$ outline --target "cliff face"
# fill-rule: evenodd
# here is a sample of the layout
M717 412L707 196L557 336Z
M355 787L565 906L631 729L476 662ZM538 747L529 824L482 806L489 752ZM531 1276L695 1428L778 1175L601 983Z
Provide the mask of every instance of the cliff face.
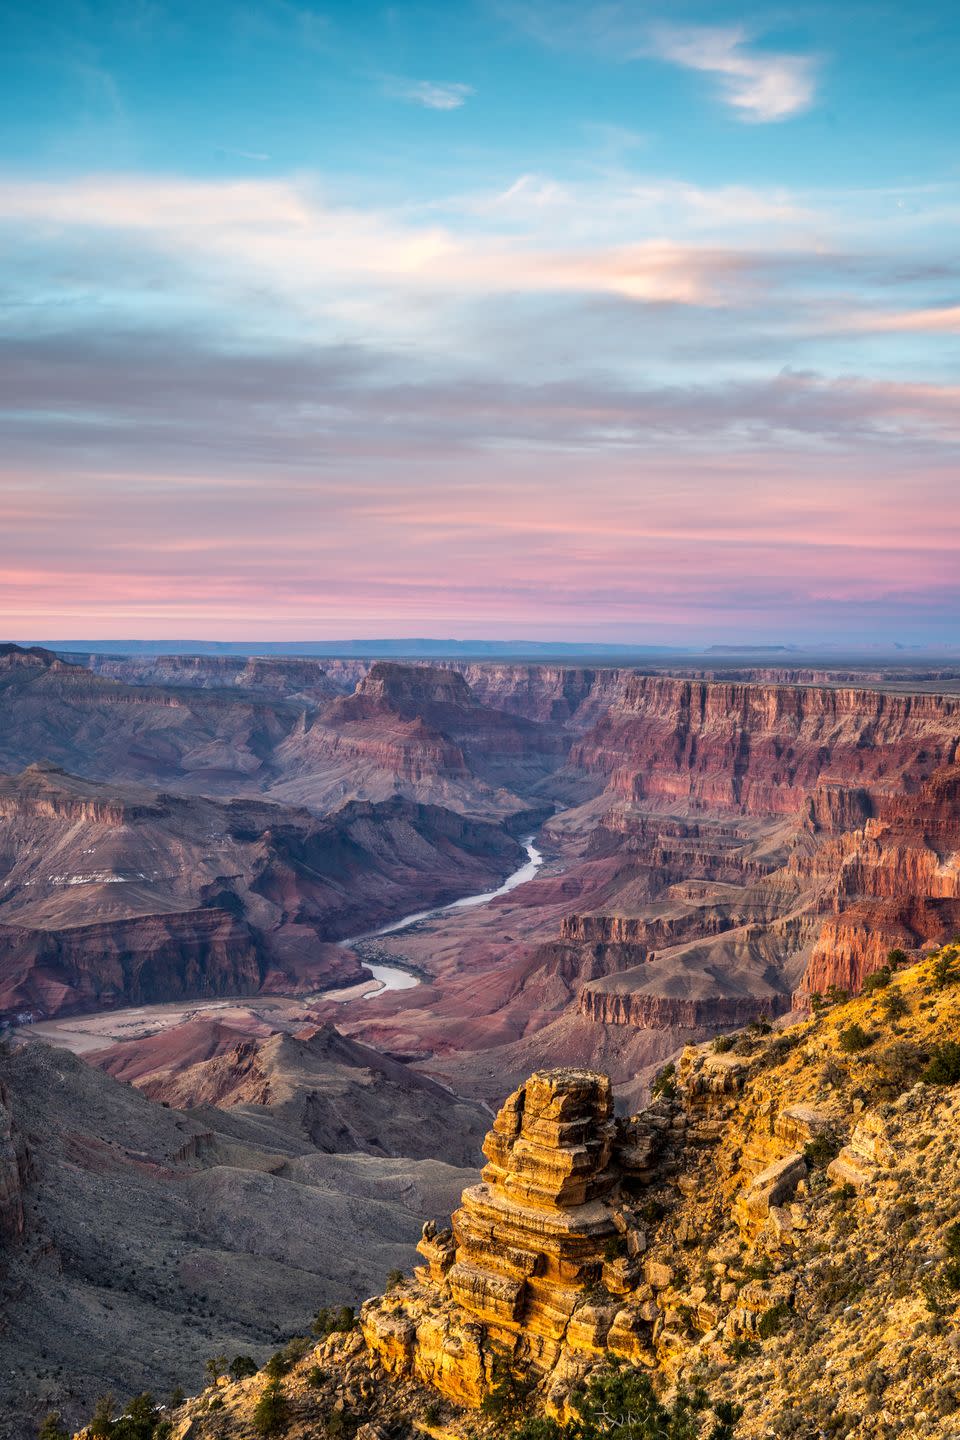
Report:
M881 796L876 815L860 828L846 833L793 867L801 878L813 876L824 885L822 908L835 912L825 920L803 981L800 998L833 986L857 992L866 976L882 966L891 947L914 949L930 942L941 942L960 930L960 766L952 765L937 771L914 795Z
M459 666L473 692L484 705L545 724L560 725L574 732L582 732L597 721L620 695L624 682L631 672L626 670L542 665L515 665L487 663Z
M225 911L214 908L99 922L56 931L0 924L0 1005L9 1014L52 1015L105 1006L158 1003L185 997L248 994L259 989L263 973L260 949L247 923Z
M616 1124L608 1078L585 1070L536 1073L504 1103L483 1146L489 1162L478 1185L465 1191L450 1231L426 1225L419 1249L426 1263L416 1271L417 1284L364 1305L361 1321L365 1342L389 1374L414 1375L459 1404L476 1405L495 1381L498 1361L518 1365L540 1378L575 1371L578 1356L597 1352L601 1334L628 1355L636 1345L635 1317L626 1313L600 1316L585 1300L587 1290L604 1280L623 1293L637 1266L608 1262L605 1256L620 1234L627 1236L636 1257L645 1245L639 1221L622 1199L624 1165L647 1166L654 1146L649 1134L638 1147L636 1129Z
M798 688L689 681L632 674L608 714L570 750L570 766L603 778L610 790L626 799L762 815L794 814L817 785L832 782L855 787L892 785L911 791L938 766L954 760L960 731L960 699L929 695L903 696L865 690Z

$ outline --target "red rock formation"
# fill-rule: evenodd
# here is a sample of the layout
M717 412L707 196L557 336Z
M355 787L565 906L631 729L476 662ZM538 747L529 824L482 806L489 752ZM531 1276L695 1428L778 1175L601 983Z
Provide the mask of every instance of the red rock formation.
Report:
M817 785L829 783L914 790L936 767L954 760L960 733L960 698L931 695L892 695L870 690L794 688L678 680L634 674L625 683L622 696L600 722L571 748L568 766L601 777L615 794L647 804L759 815L794 815Z
M497 826L395 797L380 805L353 803L323 821L306 812L257 801L221 802L87 782L49 766L35 766L15 777L0 777L0 1014L56 1014L103 1004L142 1003L208 995L307 991L364 974L356 955L329 942L373 928L419 904L442 903L467 891L488 889L518 865L523 851Z
M189 997L254 993L260 987L262 968L258 947L247 923L220 909L195 909L190 911L119 919L55 930L0 924L0 1014L53 1015L118 1005L155 1003Z
M811 877L822 883L821 909L833 912L822 926L798 998L835 986L852 991L859 990L866 975L881 967L891 947L913 949L931 942L942 942L960 931L960 764L939 769L914 795L883 796L878 800L876 817L820 849L806 861L798 860L793 868L802 878Z
M790 997L774 994L755 996L706 996L697 998L601 989L586 985L580 992L578 1007L581 1014L606 1025L621 1025L641 1029L664 1030L695 1030L705 1027L717 1029L743 1025L762 1016L770 1017L790 1010Z
M522 797L559 764L565 747L555 730L480 704L460 672L442 667L376 662L352 695L336 700L312 717L306 718L277 752L277 762L285 777L273 790L278 796L302 798L323 809L348 797L381 799L395 792L474 814L510 815L527 808Z

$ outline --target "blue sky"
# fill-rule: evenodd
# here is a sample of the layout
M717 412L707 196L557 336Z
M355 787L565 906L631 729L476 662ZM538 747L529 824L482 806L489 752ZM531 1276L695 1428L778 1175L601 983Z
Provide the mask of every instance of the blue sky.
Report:
M490 0L459 4L132 3L0 4L0 248L1 605L18 634L200 634L270 638L419 633L658 641L778 640L960 643L958 452L960 14L948 4L671 5Z

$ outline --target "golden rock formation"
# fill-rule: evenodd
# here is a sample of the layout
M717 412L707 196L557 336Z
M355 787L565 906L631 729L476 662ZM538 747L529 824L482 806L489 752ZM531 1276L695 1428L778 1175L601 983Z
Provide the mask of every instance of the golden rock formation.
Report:
M655 1147L656 1124L642 1133L615 1120L609 1078L586 1070L564 1069L537 1073L507 1099L483 1145L488 1161L479 1184L466 1190L450 1231L426 1224L419 1249L426 1263L416 1269L416 1287L406 1286L364 1306L361 1319L366 1342L390 1373L416 1375L459 1403L476 1405L504 1365L542 1378L555 1375L561 1386L581 1372L580 1359L609 1349L638 1360L649 1347L650 1322L645 1316L640 1258L646 1246L645 1230L631 1203L631 1190L641 1181ZM640 1285L641 1301L629 1307L622 1298Z

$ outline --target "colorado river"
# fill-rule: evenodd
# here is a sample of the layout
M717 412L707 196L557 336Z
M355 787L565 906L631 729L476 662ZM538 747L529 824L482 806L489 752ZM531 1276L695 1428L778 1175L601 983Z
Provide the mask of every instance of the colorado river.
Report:
M467 896L445 905L409 914L376 930L342 940L338 943L345 948L385 936L399 933L421 922L459 909L482 905L510 892L532 879L543 862L543 856L534 843L534 836L529 836L522 843L527 856L526 862L514 872L496 889ZM332 991L323 992L322 998L345 1001L391 990L400 990L412 988L421 982L411 971L396 966L364 962L377 983L375 987L368 982Z
M302 1022L302 1006L312 1000L358 1000L388 991L412 988L421 982L415 974L396 965L364 962L374 979L296 999L280 996L254 996L174 1002L106 1011L58 1020L42 1021L20 1027L19 1038L34 1037L81 1054L91 1053L121 1041L163 1031L191 1019L215 1014L227 1024L252 1009L269 1025L280 1028ZM446 905L413 913L370 932L338 942L345 947L400 932L420 922L462 908L485 904L531 880L544 861L531 836L522 842L528 859L496 889L467 896Z

